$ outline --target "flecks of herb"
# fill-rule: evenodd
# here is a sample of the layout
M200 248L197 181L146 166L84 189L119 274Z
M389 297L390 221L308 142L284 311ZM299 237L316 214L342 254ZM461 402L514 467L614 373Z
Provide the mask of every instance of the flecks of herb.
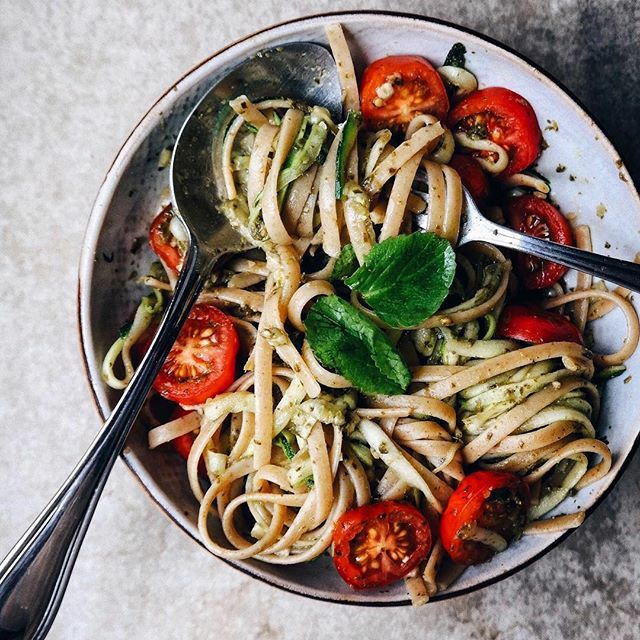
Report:
M611 248L611 244L607 241L605 241L604 246L607 249Z
M486 125L483 123L478 123L473 125L467 129L466 133L470 138L475 140L486 139L488 136L488 131Z
M102 254L104 260L108 263L109 263L113 262L114 257L114 253L112 252L111 252L108 254L104 252Z
M545 126L545 130L552 131L559 131L559 127L557 121L553 120L547 119L547 126Z
M444 61L444 66L452 66L460 68L465 68L465 60L466 48L463 43L457 42L452 47L448 53Z
M566 166L562 164L558 164L555 170L556 170L557 173L562 173L566 171Z
M130 331L132 324L131 322L124 324L119 330L119 336L121 339L125 339L128 335Z

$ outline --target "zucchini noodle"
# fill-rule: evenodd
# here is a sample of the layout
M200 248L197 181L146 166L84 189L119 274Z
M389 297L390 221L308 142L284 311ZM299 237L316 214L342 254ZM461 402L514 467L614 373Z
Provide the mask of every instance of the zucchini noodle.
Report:
M381 499L407 500L416 506L430 523L434 537L432 549L404 581L413 602L420 605L447 586L464 570L450 561L437 535L439 518L456 486L474 469L505 470L523 477L533 496L524 533L542 535L580 526L584 512L545 517L572 493L603 478L612 466L612 452L598 436L597 421L601 391L591 382L619 372L640 341L639 317L624 291L611 292L580 273L575 292L557 284L539 304L543 309L569 309L580 331L614 307L622 310L628 331L618 352L598 355L578 343L559 341L530 345L500 336L502 307L517 291L509 260L492 244L476 243L455 249L457 269L447 296L437 311L416 326L400 330L385 324L356 289L349 291L343 279L364 262L375 245L399 235L425 230L446 239L455 247L461 224L463 193L460 175L448 164L455 150L479 152L476 158L487 173L500 174L510 161L507 150L494 142L451 131L432 114L413 117L402 137L397 130L360 131L349 155L341 148L348 113L360 110L358 84L344 33L338 24L326 29L341 84L345 122L334 123L326 110L282 97L254 103L243 94L231 100L226 128L213 150L221 210L255 248L224 259L208 281L197 303L218 306L231 318L239 338L238 375L230 387L172 419L154 419L148 438L151 449L191 434L193 440L185 471L199 509L197 525L204 544L212 553L231 560L255 559L272 564L289 565L313 560L329 549L337 520L348 510ZM396 395L360 393L347 377L326 367L312 349L313 333L305 325L311 306L329 296L339 296L376 325L407 363L412 381ZM161 260L139 281L153 287L105 356L101 373L109 386L124 390L135 371L131 350L141 342L175 288L177 273ZM476 77L461 67L445 66L438 70L459 97L477 89ZM507 548L506 538L475 523L464 530L464 538L498 552ZM503 184L549 194L547 181L521 172L502 180ZM576 229L577 245L591 250L590 230L583 225ZM173 247L186 248L179 225L168 225ZM333 268L344 268L349 254L353 270L338 277ZM144 414L153 415L151 398ZM413 185L420 170L420 189Z

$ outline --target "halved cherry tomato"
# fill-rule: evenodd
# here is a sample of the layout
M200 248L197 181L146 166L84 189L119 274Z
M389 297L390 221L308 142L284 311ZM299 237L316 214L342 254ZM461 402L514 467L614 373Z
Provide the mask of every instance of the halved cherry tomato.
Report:
M202 403L207 399L226 390L235 379L235 363L239 345L238 335L231 319L213 305L207 304L197 304L191 311L187 320L153 384L154 389L166 398L184 405L193 405Z
M508 89L499 87L492 87L476 91L463 98L452 110L449 116L449 124L452 129L475 130L476 134L487 138L506 149L510 157L509 165L500 175L509 176L524 170L534 162L541 152L542 135L533 109L527 100L518 94Z
M530 305L508 305L503 309L498 325L498 333L504 337L537 344L558 341L565 341L583 344L583 338L578 328L568 319L561 314L543 310Z
M509 199L506 206L509 225L514 229L532 236L551 240L564 245L574 245L574 239L573 232L567 219L552 205L545 200L531 195L524 195ZM516 269L524 287L528 289L540 289L548 287L554 284L567 272L567 268L561 265L526 254L521 253L516 256Z
M485 201L489 194L489 182L487 176L478 162L471 155L454 154L449 163L458 173L463 184L469 191L474 200L480 202Z
M449 499L440 521L440 538L445 550L455 563L466 565L478 564L490 560L495 553L495 549L482 542L471 539L477 528L485 529L498 534L508 542L521 535L530 501L529 486L518 476L506 472L476 471L463 479Z
M152 249L167 266L176 271L180 270L182 263L184 257L169 230L169 225L173 216L170 204L163 208L153 221L150 227L149 234L149 241Z
M333 534L333 560L339 574L350 586L356 589L379 587L389 584L403 577L425 559L431 548L431 530L425 517L414 507L406 503L391 501L385 501L366 505L346 512L337 522Z
M373 129L389 128L404 129L414 116L421 114L431 114L443 120L446 116L449 108L449 101L443 81L433 66L422 57L413 55L401 55L379 59L367 67L363 74L361 84L361 107L363 116L367 125Z

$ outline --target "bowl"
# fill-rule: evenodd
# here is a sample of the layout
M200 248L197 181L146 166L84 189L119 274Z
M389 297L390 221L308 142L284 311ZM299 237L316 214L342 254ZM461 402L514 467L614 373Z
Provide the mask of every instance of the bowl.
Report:
M357 70L361 71L368 61L392 54L420 54L435 62L443 60L452 44L461 40L468 49L468 66L477 76L481 86L506 86L525 96L535 108L548 146L539 163L540 172L552 178L554 196L565 213L574 213L577 222L591 225L595 251L632 259L640 245L640 199L616 150L583 108L548 74L510 49L480 34L429 17L367 11L326 14L287 22L255 33L215 53L170 87L136 126L116 156L98 193L87 228L79 272L79 327L87 374L99 412L105 419L120 395L105 386L100 375L100 363L120 327L136 306L143 289L134 280L152 260L145 238L149 222L169 193L169 169L159 169L158 160L161 151L174 143L181 124L207 89L239 62L262 49L293 41L311 41L327 44L324 27L337 21L344 25ZM556 510L557 514L582 509L589 515L608 493L639 443L640 383L640 352L628 360L628 379L617 378L607 384L599 424L599 436L606 436L615 458L608 476L564 501ZM135 424L121 457L153 500L173 522L200 544L197 526L197 504L189 489L184 465L170 452L148 451L145 427ZM376 606L410 604L402 581L386 589L361 592L351 591L338 576L326 554L311 563L286 568L254 561L227 562L247 574L288 591L325 601ZM482 588L506 577L536 560L570 534L566 532L525 537L488 563L469 568L450 588L436 595L433 600L448 598ZM616 311L597 323L594 334L599 348L613 351L624 334L624 319Z

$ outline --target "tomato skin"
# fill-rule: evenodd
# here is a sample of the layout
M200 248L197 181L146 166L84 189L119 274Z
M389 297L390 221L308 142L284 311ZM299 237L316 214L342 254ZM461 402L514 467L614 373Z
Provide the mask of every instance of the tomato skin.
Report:
M467 528L476 524L480 527L496 532L509 542L519 535L525 523L530 500L529 486L519 477L511 473L491 471L477 471L466 476L460 483L450 498L440 520L440 538L445 550L455 563L463 565L472 565L490 560L496 552L490 547L472 540L465 540L460 536Z
M509 163L501 175L506 177L522 171L531 165L541 153L542 136L534 110L528 101L520 95L508 89L500 87L491 87L476 91L463 98L452 110L449 116L449 125L453 129L465 123L462 122L477 115L486 126L488 138L506 149L510 157Z
M172 445L176 451L184 460L188 459L191 448L195 439L191 433L188 433L173 439L171 442Z
M564 245L574 245L574 237L572 229L568 221L557 208L545 200L531 195L523 195L508 199L506 207L507 219L512 228L523 233L537 237L551 240ZM568 271L567 267L526 254L521 253L516 256L516 271L525 289L535 290L545 288L553 285Z
M203 403L207 399L224 391L231 385L235 378L235 362L239 347L239 339L232 320L212 304L199 304L194 306L178 337L153 384L153 388L165 398L184 405L194 405Z
M450 166L454 168L459 175L462 182L476 202L482 202L486 200L489 195L489 182L487 177L480 164L470 155L458 154L454 154L449 163Z
M410 504L396 501L383 501L368 504L346 512L337 522L333 534L333 562L340 576L354 589L360 589L384 586L402 578L424 560L430 551L432 538L430 526L423 514ZM388 553L398 554L395 561ZM375 562L379 563L376 568L371 565Z
M361 108L364 119L368 127L375 129L387 128L404 129L414 116L421 114L432 114L441 120L445 119L449 108L449 101L445 86L440 76L434 67L422 57L413 55L400 55L383 58L375 61L366 68L361 78ZM394 88L393 94L380 105L376 106L381 100L376 90L388 81Z
M580 344L584 344L583 338L578 328L568 319L561 314L543 310L531 305L508 305L503 309L498 325L498 333L504 337L537 344L558 341L574 342Z
M195 439L195 437L191 432L170 440L172 445L176 451L183 459L187 460L192 446ZM171 420L175 420L192 412L190 412L177 405L171 415Z
M178 247L170 243L170 239L169 224L173 216L170 204L163 208L160 212L154 219L149 230L149 242L152 249L156 254L167 266L175 271L179 271L182 265L183 257Z

